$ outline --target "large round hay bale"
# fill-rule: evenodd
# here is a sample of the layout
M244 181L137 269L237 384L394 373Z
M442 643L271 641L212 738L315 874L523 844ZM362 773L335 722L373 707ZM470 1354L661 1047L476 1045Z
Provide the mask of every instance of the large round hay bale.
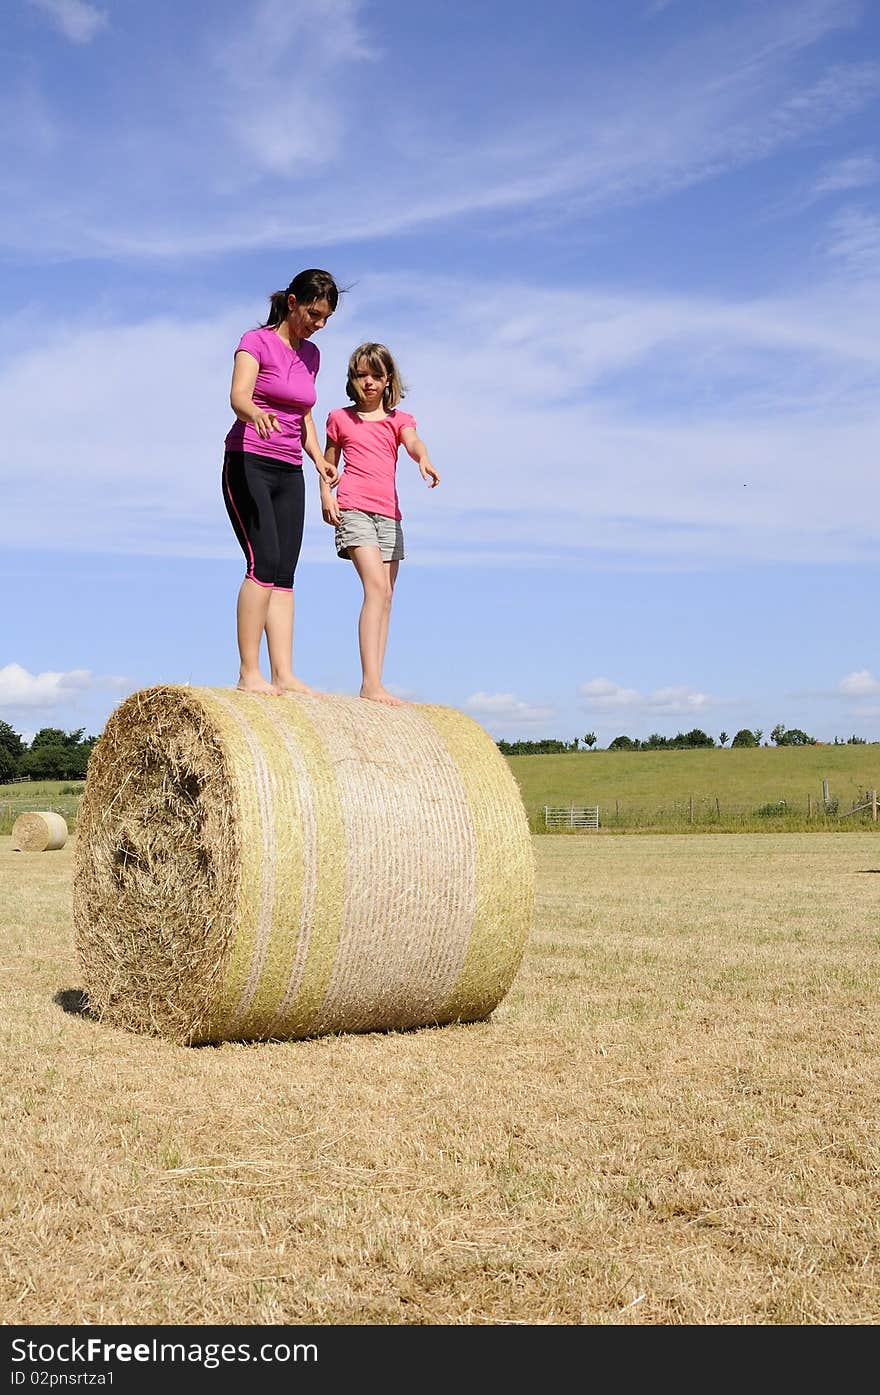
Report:
M14 822L12 830L12 850L35 852L58 850L64 847L68 836L67 823L62 815L54 811L36 811L21 814Z
M344 696L259 696L229 689L162 686L134 693L111 717L91 758L78 826L73 890L77 948L91 1010L115 1025L188 1043L310 1036L328 1032L410 1027L485 1019L504 997L519 966L531 918L534 876L530 838L518 787L491 737L469 717L449 707L410 704L395 708Z

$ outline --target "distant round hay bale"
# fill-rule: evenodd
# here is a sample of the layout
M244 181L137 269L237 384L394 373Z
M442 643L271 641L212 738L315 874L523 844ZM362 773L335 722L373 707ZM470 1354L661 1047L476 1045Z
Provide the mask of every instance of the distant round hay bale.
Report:
M15 821L12 830L12 848L19 851L34 852L58 850L64 847L68 836L67 823L62 815L54 811L23 812Z
M327 1032L397 1029L487 1018L506 994L520 963L531 919L535 870L527 823L517 785L491 737L477 723L451 707L409 704L396 708L342 696L263 697L231 689L162 686L136 692L113 713L90 760L78 826L73 892L77 949L91 1010L111 1024L188 1043L315 1036Z

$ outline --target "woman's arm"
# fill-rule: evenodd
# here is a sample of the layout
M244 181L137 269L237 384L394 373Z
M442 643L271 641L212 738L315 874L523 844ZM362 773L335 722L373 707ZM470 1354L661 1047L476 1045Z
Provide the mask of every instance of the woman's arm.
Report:
M401 441L411 458L418 463L422 477L428 482L430 488L434 488L440 481L440 476L431 463L428 454L427 448L413 427L406 427L401 431L400 436Z
M338 472L335 461L331 461L321 452L311 412L304 413L302 421L301 436L303 448L313 462L323 482L332 488L338 481Z
M230 397L230 403L237 419L252 425L262 439L268 439L272 432L280 429L275 412L262 410L254 404L252 396L256 382L259 366L258 362L247 350L238 350L235 355Z

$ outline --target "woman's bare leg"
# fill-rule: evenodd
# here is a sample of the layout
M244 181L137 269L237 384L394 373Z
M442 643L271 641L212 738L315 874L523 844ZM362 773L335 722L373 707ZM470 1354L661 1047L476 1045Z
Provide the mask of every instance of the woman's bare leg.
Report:
M273 589L270 594L266 624L266 633L270 659L272 682L276 690L309 693L313 691L293 674L292 663L294 624L294 591Z
M401 701L383 687L381 679L382 664L389 623L391 602L391 584L387 566L383 563L379 547L357 546L349 549L349 555L360 577L364 590L364 598L359 618L358 635L363 678L360 697L390 705L402 705Z
M237 604L237 634L240 659L240 674L237 686L243 690L261 693L277 694L278 690L264 679L260 670L260 650L272 593L271 589L260 585L249 578L245 578L240 589Z

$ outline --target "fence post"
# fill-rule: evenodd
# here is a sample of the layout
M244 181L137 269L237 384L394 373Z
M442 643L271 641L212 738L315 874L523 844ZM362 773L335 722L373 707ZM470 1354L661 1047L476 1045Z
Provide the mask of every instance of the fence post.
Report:
M813 812L812 795L808 792L808 804L807 815L808 819L812 819Z
M871 798L872 820L876 823L878 820L878 806L877 791L875 786L871 793Z
M720 801L717 795L715 799L716 808L716 812L719 822L721 817L720 810Z
M694 796L690 795L688 805L688 819L689 823L693 824L693 797Z
M829 780L825 777L822 782L823 794L823 802L826 806L830 801Z

